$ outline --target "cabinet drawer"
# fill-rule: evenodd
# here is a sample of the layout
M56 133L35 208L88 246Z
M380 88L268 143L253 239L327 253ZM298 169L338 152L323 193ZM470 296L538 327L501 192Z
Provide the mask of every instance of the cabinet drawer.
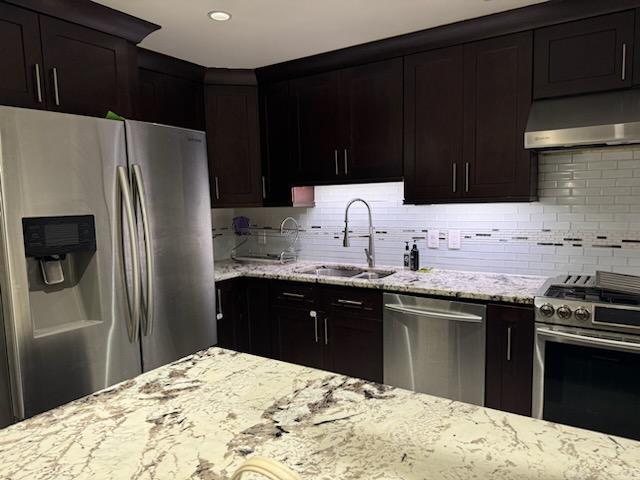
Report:
M333 311L348 312L352 314L365 314L369 317L381 321L382 317L382 292L374 290L365 290L348 287L346 288L328 288L323 290L323 304L328 311Z
M271 286L271 290L270 297L274 305L289 307L310 307L316 304L316 295L314 289L315 285L302 283L290 282L274 282Z

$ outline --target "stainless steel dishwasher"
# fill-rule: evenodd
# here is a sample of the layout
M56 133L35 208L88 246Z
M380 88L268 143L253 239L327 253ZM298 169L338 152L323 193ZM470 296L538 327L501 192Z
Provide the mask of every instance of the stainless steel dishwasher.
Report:
M394 294L384 294L384 383L390 385L437 396L484 406L486 306L481 305Z

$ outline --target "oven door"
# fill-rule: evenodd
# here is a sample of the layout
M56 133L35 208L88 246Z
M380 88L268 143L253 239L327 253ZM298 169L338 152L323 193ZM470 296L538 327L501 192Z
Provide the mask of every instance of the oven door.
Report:
M536 342L534 358L533 387L533 416L537 418L619 436L640 440L640 416L638 410L640 403L640 336L627 336L615 333L547 325L538 323L536 327Z

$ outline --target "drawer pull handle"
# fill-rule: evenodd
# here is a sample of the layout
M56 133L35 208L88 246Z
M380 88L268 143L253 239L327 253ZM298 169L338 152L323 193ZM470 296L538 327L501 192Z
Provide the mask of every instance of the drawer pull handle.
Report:
M338 303L343 305L356 306L363 306L363 302L362 301L346 300L342 299L338 299Z
M281 294L285 297L299 299L303 299L306 297L302 294L300 294L285 292L284 292Z

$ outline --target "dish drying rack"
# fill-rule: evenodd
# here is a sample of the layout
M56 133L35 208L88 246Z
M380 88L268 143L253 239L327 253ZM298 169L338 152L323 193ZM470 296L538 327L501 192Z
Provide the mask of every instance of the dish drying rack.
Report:
M299 225L295 219L291 217L287 217L282 222L280 228L280 236L285 236L288 240L288 245L279 254L267 253L250 253L242 255L238 255L237 250L248 241L248 237L231 250L231 259L239 263L246 262L257 262L271 264L286 264L296 262L298 257L295 247L299 236ZM293 223L296 228L284 228L287 222Z

